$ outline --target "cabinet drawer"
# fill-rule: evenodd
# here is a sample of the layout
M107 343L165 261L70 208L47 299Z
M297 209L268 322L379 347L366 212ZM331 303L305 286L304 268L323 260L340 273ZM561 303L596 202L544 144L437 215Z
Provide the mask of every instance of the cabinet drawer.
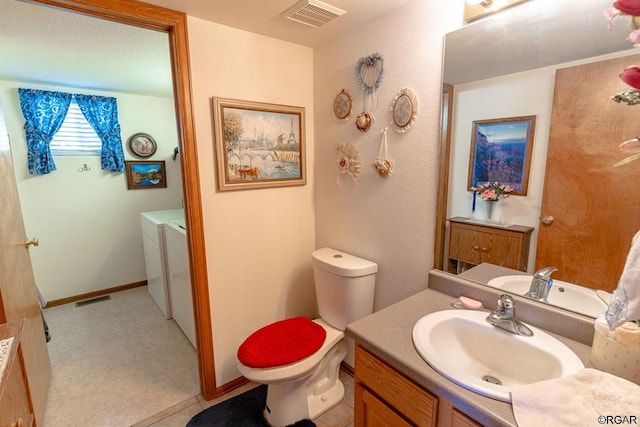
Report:
M356 382L363 384L368 389L373 391L382 400L413 423L420 426L435 426L437 415L438 398L430 393L424 390L410 380L398 373L360 346L356 346L355 375Z
M467 416L454 408L452 416L452 427L482 427L482 425Z
M401 427L411 427L411 425L407 422L398 414L375 396L361 386L358 382L355 385L355 398L357 403L356 407L361 409L355 413L355 426L378 427L384 427L388 426Z

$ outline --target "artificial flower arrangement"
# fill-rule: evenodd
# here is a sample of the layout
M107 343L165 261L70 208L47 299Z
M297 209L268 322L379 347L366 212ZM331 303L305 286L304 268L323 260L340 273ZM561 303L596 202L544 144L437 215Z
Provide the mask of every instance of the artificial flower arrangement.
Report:
M498 201L502 195L503 198L509 197L509 193L513 192L515 190L510 186L501 184L497 181L493 182L486 182L483 184L481 184L477 187L472 187L472 190L479 193L481 198L486 201Z
M630 16L632 31L627 38L634 44L634 47L640 47L640 0L618 0L613 2L613 6L604 11L604 15L609 21L609 27L612 28L612 21L619 16ZM624 92L616 94L612 97L612 100L619 103L626 103L631 106L640 104L640 66L634 65L626 68L619 74L619 78L632 88ZM640 137L635 137L619 145L620 151L632 155L614 164L614 167L628 163L640 157Z
M640 0L618 0L613 2L613 6L604 11L604 15L609 21L609 28L612 28L612 21L620 16L631 16L631 27L632 31L627 38L634 44L634 47L640 47ZM640 90L640 66L633 65L628 67L619 74L620 79L636 90ZM637 97L637 92L633 90L620 95L624 98L625 94L631 98ZM625 101L625 99L616 101L618 102Z

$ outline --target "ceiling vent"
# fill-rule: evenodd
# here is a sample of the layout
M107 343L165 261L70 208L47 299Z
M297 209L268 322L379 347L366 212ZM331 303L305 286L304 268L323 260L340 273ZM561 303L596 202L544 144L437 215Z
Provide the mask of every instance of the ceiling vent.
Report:
M317 28L325 24L346 13L345 11L333 6L318 0L301 0L282 14L289 19L315 28Z

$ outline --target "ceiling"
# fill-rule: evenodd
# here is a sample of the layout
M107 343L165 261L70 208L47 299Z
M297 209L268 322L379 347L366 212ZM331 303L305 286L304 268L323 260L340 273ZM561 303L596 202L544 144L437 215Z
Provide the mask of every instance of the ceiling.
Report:
M172 88L168 38L165 33L147 30L14 0L0 0L0 59L0 80L29 82L39 84L143 94L155 96L172 96ZM282 14L298 0L147 0L144 2L180 11L198 18L311 47L317 46L338 37L351 29L365 24L414 0L326 0L324 1L347 12L343 15L317 29L285 18Z

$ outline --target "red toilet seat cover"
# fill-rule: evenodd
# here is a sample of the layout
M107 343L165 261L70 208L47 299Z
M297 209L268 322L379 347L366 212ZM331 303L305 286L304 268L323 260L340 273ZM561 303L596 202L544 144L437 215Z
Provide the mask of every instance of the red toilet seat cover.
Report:
M246 366L254 368L267 368L281 366L296 362L311 355L321 348L326 338L325 328L305 317L295 317L270 324L254 332L240 345L237 354L239 361Z

